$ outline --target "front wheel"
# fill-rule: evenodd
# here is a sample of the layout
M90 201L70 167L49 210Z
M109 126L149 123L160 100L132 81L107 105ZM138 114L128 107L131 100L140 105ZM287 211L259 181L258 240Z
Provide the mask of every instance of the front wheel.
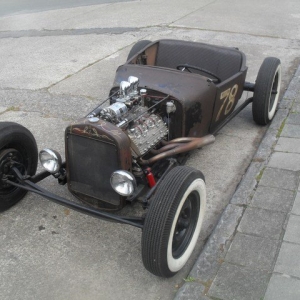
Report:
M12 167L16 167L22 175L34 175L37 169L38 155L38 151L35 139L29 130L19 124L11 122L0 122L0 211L6 210L21 200L26 195L27 191L9 184L4 180L8 179L11 181L17 181L12 170Z
M144 225L142 237L142 257L145 268L155 275L163 277L170 277L176 274L184 266L194 250L200 232L206 205L206 191L203 173L199 171L189 167L176 167L169 172L159 186L151 201L149 209L147 213Z
M253 118L256 123L260 125L267 125L273 118L275 114L278 102L280 90L281 82L281 70L280 59L273 57L267 57L263 62L259 70L256 81L254 89L252 109Z

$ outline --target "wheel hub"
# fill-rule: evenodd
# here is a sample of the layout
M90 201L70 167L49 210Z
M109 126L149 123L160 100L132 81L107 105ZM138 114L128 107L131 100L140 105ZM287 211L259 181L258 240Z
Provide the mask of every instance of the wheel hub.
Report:
M197 220L197 215L199 209L197 205L197 199L196 194L192 193L188 197L181 210L177 221L173 238L172 247L172 253L175 258L180 257L185 250L189 243L195 228Z
M16 150L11 148L12 149L6 149L1 151L0 154L0 189L6 189L10 187L11 187L6 181L7 179L12 180L16 179L12 171L12 167L15 166L19 168L17 169L23 169L22 165L23 161L22 157L19 151Z

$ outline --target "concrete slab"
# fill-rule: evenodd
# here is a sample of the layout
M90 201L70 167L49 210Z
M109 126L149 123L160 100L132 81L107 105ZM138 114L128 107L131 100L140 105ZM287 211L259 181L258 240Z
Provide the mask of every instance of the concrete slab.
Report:
M104 99L107 97L112 86L116 71L119 65L122 65L126 60L129 52L132 46L128 46L128 47L109 56L87 68L52 86L48 91L53 94L62 94L81 95L90 97L98 99Z
M292 214L299 215L300 217L300 192L298 191L296 195L295 201L291 212Z
M0 28L2 28L2 31L9 31L34 29L39 30L45 29L53 23L57 23L59 21L71 18L75 18L79 15L88 13L96 8L93 6L86 6L84 7L79 7L73 8L48 11L33 13L22 14L0 17ZM104 4L103 6L110 5L108 4ZM98 8L102 7L101 4Z
M274 149L276 151L285 152L296 153L300 153L300 139L296 138L292 138L280 137Z
M290 215L287 225L285 234L283 240L289 242L300 244L300 230L299 232L300 224L300 216L292 215Z
M121 36L117 35L92 35L70 36L25 38L13 39L5 39L5 42L1 42L0 47L1 54L0 59L1 66L0 73L0 88L27 89L40 89L48 87L85 68L89 65L101 60L122 48L131 44L136 40L136 36L132 34L126 34ZM30 57L30 60L24 59L24 57Z
M294 171L300 171L300 154L298 153L288 153L278 152L274 152L271 156L268 166L274 168L289 170Z
M7 107L4 107L0 106L0 114L4 113L7 109Z
M35 29L40 30L45 29L49 30L62 29L112 27L139 27L160 25L170 23L185 16L198 9L212 2L212 0L205 0L185 2L180 0L167 0L163 2L156 0L151 0L147 1L133 1L125 3L119 3L96 5L85 7L80 7L68 9L64 9L28 14L4 17L0 19L0 27L3 30L22 30Z
M274 239L279 239L283 229L283 225L286 217L286 213L277 212L263 209L247 207L246 210L238 227L238 231L242 233L252 235Z
M251 201L250 206L255 207L262 208L270 210L279 211L287 213L290 212L292 206L295 198L295 192L293 191L267 187L262 186L258 186L258 187Z
M273 274L271 278L265 295L264 300L283 300L281 299L290 300L294 300L298 298L300 293L300 279L294 278L289 276L278 274Z
M273 271L273 265L277 252L279 241L248 235L237 233L234 238L229 250L225 258L225 261L234 264L248 267L252 269L257 269L269 271Z
M283 242L281 246L281 250L280 250L274 270L276 272L300 278L300 260L299 256L300 246L299 244L292 244L287 242Z
M37 112L41 113L43 116L48 117L60 118L70 122L79 118L86 114L98 105L99 102L86 97L73 96L69 95L52 95L44 90L40 91L18 90L0 90L0 97L3 104L10 108L10 111Z
M234 299L245 300L254 300L261 299L264 295L265 291L265 287L269 280L270 275L266 272L258 270L255 270L248 268L234 265L224 262L210 289L208 294L209 296L224 300L230 300Z
M267 167L263 172L262 176L259 182L259 185L277 188L283 189L292 190L292 191L297 189L299 182L299 177L298 173L293 171Z
M241 32L246 34L272 37L277 38L279 37L284 38L299 39L300 37L299 12L294 10L297 5L297 0L290 1L284 6L280 7L280 15L286 22L286 29L281 26L276 17L274 17L274 11L269 9L275 4L272 0L268 0L259 5L259 9L249 1L244 0L236 2L236 1L229 4L226 2L213 2L189 15L174 22L172 26L177 26L207 29L214 31L218 31L220 28L220 20L221 20L223 31L232 32ZM257 21L249 27L246 21L241 23L241 20L248 20L250 15Z

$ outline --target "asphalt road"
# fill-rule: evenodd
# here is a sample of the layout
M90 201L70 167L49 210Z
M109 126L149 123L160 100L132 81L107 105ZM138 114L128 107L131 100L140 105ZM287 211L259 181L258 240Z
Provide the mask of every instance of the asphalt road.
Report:
M16 121L29 128L37 139L38 148L50 147L64 153L64 128L72 121L83 116L106 97L111 86L116 68L124 62L132 45L140 39L174 38L237 47L246 54L248 68L247 81L254 82L259 68L265 56L273 56L281 58L284 90L299 63L300 39L300 5L298 0L282 1L255 1L255 5L250 1L176 0L143 0L78 7L0 17L0 121ZM236 188L249 164L266 129L254 124L249 106L217 135L215 143L193 153L187 163L205 173L208 196L207 211L195 254L185 268L171 279L161 279L152 275L143 268L141 257L140 230L130 227L97 220L63 208L31 194L10 210L0 215L0 299L65 299L171 299L189 272L205 241ZM58 185L54 179L50 178L41 185L64 197L70 197L66 187Z

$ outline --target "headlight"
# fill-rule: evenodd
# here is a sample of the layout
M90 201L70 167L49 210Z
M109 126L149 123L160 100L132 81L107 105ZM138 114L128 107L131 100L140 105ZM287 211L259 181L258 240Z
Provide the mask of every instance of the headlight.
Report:
M121 170L119 170L114 172L111 176L110 181L112 188L119 194L123 196L129 196L133 194L136 188L136 182L135 178L130 172Z
M53 174L57 173L60 169L61 168L62 160L60 155L57 151L50 149L43 149L39 154L39 158L42 165L47 171Z

